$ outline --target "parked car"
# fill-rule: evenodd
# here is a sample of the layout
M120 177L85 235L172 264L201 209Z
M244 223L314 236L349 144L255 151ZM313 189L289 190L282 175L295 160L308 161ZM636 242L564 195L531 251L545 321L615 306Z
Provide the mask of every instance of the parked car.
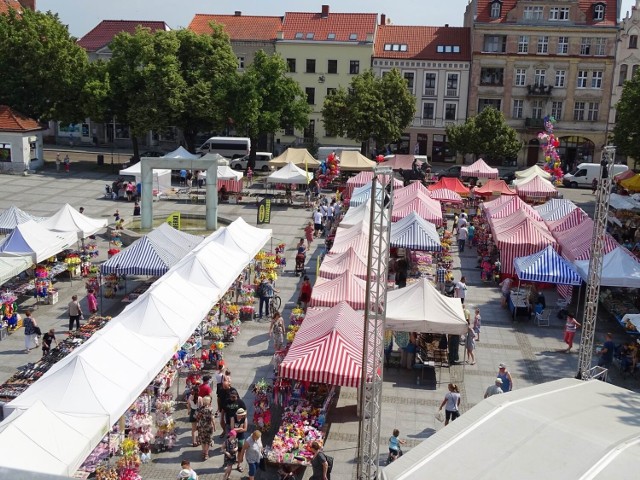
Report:
M256 152L255 167L254 171L260 171L267 172L275 168L268 163L273 157L272 153L266 152ZM232 160L230 164L231 168L235 170L246 170L248 163L249 155Z
M444 177L456 178L460 178L461 176L461 170L462 166L460 165L455 165L435 173L436 177L437 175L438 180Z
M136 158L135 155L131 156L130 159L130 163L133 164L138 162L140 158L150 157L154 157L156 158L161 157L165 155L165 152L155 151L144 151L139 154L139 158Z
M515 174L515 168L499 168L499 179L502 179L507 185L511 184L516 177Z

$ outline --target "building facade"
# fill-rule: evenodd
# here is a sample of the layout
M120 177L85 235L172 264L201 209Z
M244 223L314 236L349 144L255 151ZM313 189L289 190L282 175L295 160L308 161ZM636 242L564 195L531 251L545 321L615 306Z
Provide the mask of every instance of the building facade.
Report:
M409 89L416 99L416 116L395 148L395 153L428 155L433 161L443 161L455 158L448 147L445 129L448 125L463 123L466 119L471 60L470 49L470 28L452 27L404 26L387 24L383 15L376 36L372 65L375 73L380 76L394 68L398 69L406 80Z
M584 161L599 161L602 148L606 143L617 35L617 0L472 0L465 11L465 25L471 29L472 63L468 115L473 116L489 105L503 111L509 125L519 132L524 145L517 159L518 166L532 165L543 159L537 136L544 129L543 118L548 115L556 119L554 134L560 139L559 152L566 170Z
M357 144L352 140L334 136L324 128L321 112L325 97L340 86L347 88L354 76L370 68L377 25L377 13L331 13L328 5L323 5L320 12L310 13L286 12L276 43L276 50L288 63L290 76L298 82L305 93L312 110L308 127L302 131L286 129L276 134L276 152L280 151L288 146L317 143L322 146L353 146Z

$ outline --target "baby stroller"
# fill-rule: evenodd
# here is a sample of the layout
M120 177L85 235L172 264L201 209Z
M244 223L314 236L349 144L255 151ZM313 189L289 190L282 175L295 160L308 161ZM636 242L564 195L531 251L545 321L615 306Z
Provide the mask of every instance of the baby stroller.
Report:
M298 253L295 258L295 267L294 274L297 276L304 274L306 272L305 267L306 255L303 253Z
M105 187L105 195L104 193L105 198L110 199L112 195L112 189L110 185L106 184Z

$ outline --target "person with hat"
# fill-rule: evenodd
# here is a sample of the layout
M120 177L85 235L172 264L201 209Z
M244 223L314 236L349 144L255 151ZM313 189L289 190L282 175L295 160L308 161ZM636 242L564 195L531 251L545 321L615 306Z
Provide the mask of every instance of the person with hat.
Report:
M489 386L486 391L484 397L485 399L491 396L504 393L501 387L502 387L503 382L501 378L496 378L494 384L494 385Z
M245 442L245 435L247 431L248 427L247 412L244 408L238 408L235 413L235 414L230 420L230 428L236 431L236 437L238 441L238 447L241 452ZM243 469L241 465L242 461L242 453L240 453L238 457L238 462L237 469L239 472L243 472Z
M239 409L244 409L246 412L246 404L240 397L238 392L235 388L231 387L227 392L226 396L221 398L221 403L223 412L221 416L221 423L223 430L221 437L224 437L224 432L227 428L231 428L231 422Z
M238 442L236 436L237 435L235 430L231 429L228 434L225 442L223 446L224 458L223 467L224 465L224 475L223 479L228 480L230 476L233 466L237 461L238 446Z
M178 475L177 478L181 480L198 480L198 476L196 472L192 468L189 460L185 459L181 461L181 470Z
M504 393L512 391L513 387L513 381L509 371L507 369L505 363L499 363L499 370L496 378L501 380L502 384L501 388Z

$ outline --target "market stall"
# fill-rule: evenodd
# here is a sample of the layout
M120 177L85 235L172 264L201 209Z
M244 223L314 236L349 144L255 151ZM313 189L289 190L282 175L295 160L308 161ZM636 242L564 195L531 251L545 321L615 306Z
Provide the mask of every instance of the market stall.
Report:
M558 196L558 192L555 186L549 181L544 179L539 176L535 176L527 180L518 183L514 182L516 186L516 191L519 196L531 202L546 202L547 200Z
M425 220L416 212L411 212L403 218L391 224L390 243L391 247L399 247L422 251L440 251L442 248L439 235L434 224Z
M531 220L526 220L509 229L502 231L495 239L496 244L500 253L500 258L502 269L501 274L509 276L513 275L515 271L513 264L514 259L518 257L528 256L541 250L550 245L553 249L557 248L557 244L555 240L548 231L546 232Z
M33 265L33 259L29 256L7 256L5 257L0 257L0 285L4 285L4 283L28 269Z
M589 218L585 218L581 223L574 228L559 232L554 232L554 235L560 247L560 251L563 257L572 262L579 260L584 260L590 258L590 253L592 242L594 221ZM603 252L605 255L616 248L618 244L609 234L605 234Z
M393 203L392 220L395 222L402 219L413 212L418 214L422 218L427 221L432 223L437 226L440 226L444 223L441 204L437 201L419 192L414 195L406 196L400 198Z
M542 218L535 209L516 196L504 196L490 202L485 202L482 206L490 224L493 219L503 218L511 215L518 211L522 211L528 215L533 220L542 223Z
M552 284L581 285L582 279L573 266L559 255L551 246L547 246L546 248L530 256L514 258L514 263L515 273L520 281L537 282Z
M106 219L95 219L84 215L66 203L52 216L39 223L42 226L51 231L58 232L76 232L79 239L84 239L95 234L99 231L107 226L108 222Z
M614 182L618 183L624 180L631 178L637 174L632 169L628 169L623 172L617 174L613 177Z
M618 246L604 255L600 282L601 286L621 287L632 288L640 288L640 262L623 247ZM577 260L574 263L576 269L584 281L587 281L589 270L589 259Z
M313 178L313 174L304 170L305 169L300 168L293 163L287 163L283 167L269 175L266 180L268 183L285 184L308 184Z
M464 203L463 198L457 193L451 190L447 189L438 189L430 192L430 197L435 200L439 201L441 203L460 205Z
M561 232L578 227L583 222L588 219L588 215L581 208L577 207L565 215L566 216L554 221L546 220L545 222L550 231L557 236L561 234Z
M640 174L637 174L629 178L623 180L619 182L621 186L630 192L640 192Z
M238 193L242 192L243 186L243 179L244 175L242 171L233 170L229 165L218 165L217 170L217 175L218 183L217 188L219 192L223 187L229 193ZM208 160L210 156L216 156L228 163L226 159L217 154L208 153L199 160ZM206 170L201 171L201 174L206 180L207 174ZM206 191L198 189L197 194L201 192L206 195Z
M404 170L411 171L413 168L413 163L416 157L415 155L403 154L393 154L395 155L385 156L385 161L379 164L381 168L382 167L387 167L397 171L398 170Z
M339 165L341 171L370 171L376 166L376 162L370 160L359 152L351 150L344 150L341 152Z
M373 171L362 171L353 177L349 178L346 183L345 188L345 197L349 198L353 196L352 194L356 188L364 186L371 183L373 178ZM403 187L403 182L394 177L393 177L392 181L394 190L398 189ZM369 189L371 188L369 185Z
M316 159L304 148L297 148L289 147L279 156L269 161L269 165L275 167L282 167L290 163L307 170L319 168L321 162Z
M636 212L640 210L640 202L637 202L634 198L630 196L620 195L616 193L611 193L609 199L610 203L610 207L615 210L621 210L636 211Z
M545 222L560 220L577 208L578 208L571 200L563 199L553 198L543 204L533 208L538 212Z
M367 276L367 262L366 257L362 255L352 248L348 248L345 252L326 256L321 265L319 271L319 276L323 278L332 279L336 278L347 272L349 272L359 278L366 280Z
M171 152L163 154L162 158L173 159L199 160L201 157L200 155L191 153L186 149L182 146L179 146L178 148Z
M337 254L345 252L350 248L352 248L358 253L363 256L367 256L368 254L369 237L368 228L363 228L364 223L359 226L357 224L350 228L344 229L339 227L328 254Z
M461 176L464 177L482 178L491 179L499 179L499 172L497 168L493 168L488 165L483 159L478 159L472 164L468 166L461 166Z
M411 182L407 187L398 188L394 190L394 200L396 201L404 197L419 194L421 194L426 197L432 197L432 192L427 189L421 182Z
M342 227L350 227L356 225L363 225L364 222L367 226L369 224L371 212L370 213L371 202L365 202L355 206L349 208L340 221L339 226Z
M464 197L468 196L470 192L469 188L463 185L461 181L457 178L447 177L442 177L439 181L429 186L427 190L432 191L439 189L445 188L453 191Z
M23 211L20 209L12 205L0 214L0 234L7 234L14 230L17 225L31 220L38 223L46 219L43 217L36 217Z
M535 165L523 170L515 172L516 179L530 178L528 177L539 176L547 180L551 180L551 174L547 172L543 169L536 165Z
M360 278L348 271L331 279L321 277L317 279L312 292L311 300L309 304L310 307L333 307L339 303L344 301L355 310L364 310L365 306L366 292L366 281Z
M479 187L475 187L473 191L474 195L491 198L497 198L501 196L509 196L518 194L515 191L508 187L504 180L488 180L485 184Z
M34 263L40 263L61 252L77 242L77 234L75 231L71 232L52 232L39 224L29 219L28 221L20 224L0 243L0 256L13 256L17 255L28 256L32 259Z
M153 183L154 196L161 192L165 192L171 190L171 170L167 169L153 169ZM124 176L134 176L136 185L141 183L141 161L127 168L119 171L119 175Z

